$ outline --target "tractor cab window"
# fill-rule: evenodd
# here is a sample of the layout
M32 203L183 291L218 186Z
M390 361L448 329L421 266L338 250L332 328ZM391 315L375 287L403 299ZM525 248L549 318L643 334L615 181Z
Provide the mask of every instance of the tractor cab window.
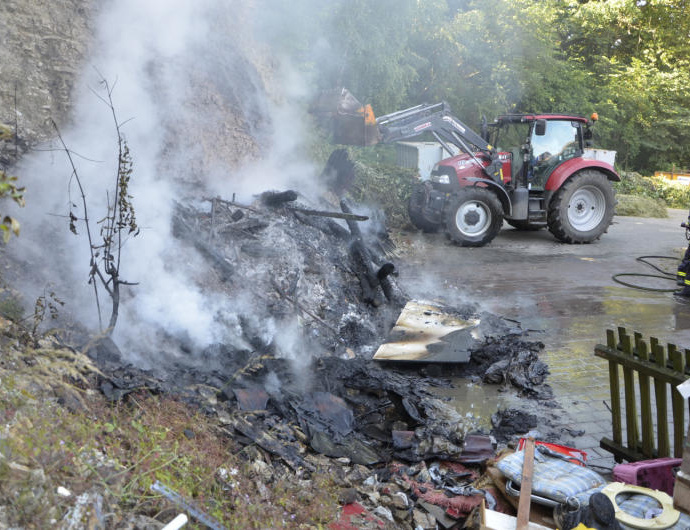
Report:
M517 122L507 121L497 127L495 136L493 142L499 152L507 152L511 154L511 179L516 179L521 172L523 167L523 162L522 147L529 138L530 130L530 124L527 122Z
M529 136L530 131L530 127L529 123L523 122L505 122L496 128L495 135L492 142L499 152L511 152L515 149L519 149L521 145L525 143Z
M582 153L581 142L581 131L579 122L566 120L547 120L545 135L537 135L533 129L531 137L531 158L532 166L530 174L533 184L540 187L544 185L551 172L564 161L578 156Z

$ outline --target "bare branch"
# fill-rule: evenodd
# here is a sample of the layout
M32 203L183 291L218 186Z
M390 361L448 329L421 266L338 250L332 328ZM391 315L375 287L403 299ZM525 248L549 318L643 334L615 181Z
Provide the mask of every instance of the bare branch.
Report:
M107 96L103 96L91 88L92 93L110 109L118 143L117 168L115 176L114 189L106 191L106 215L96 223L100 226L101 243L95 244L92 237L85 193L70 151L67 147L54 121L54 127L72 168L68 189L69 191L73 182L77 183L84 210L84 219L77 217L70 208L69 218L71 230L76 234L76 221L83 221L86 227L91 255L91 265L88 282L93 284L99 320L99 327L103 328L98 288L99 283L111 298L111 313L108 328L103 332L110 336L119 316L120 285L138 285L135 283L120 281L119 276L122 249L126 238L138 235L139 229L136 224L135 214L128 188L133 171L133 166L128 146L121 129L122 125L130 120L120 123L117 118L112 96L115 84L111 86L105 78L96 70ZM75 206L70 198L70 207Z

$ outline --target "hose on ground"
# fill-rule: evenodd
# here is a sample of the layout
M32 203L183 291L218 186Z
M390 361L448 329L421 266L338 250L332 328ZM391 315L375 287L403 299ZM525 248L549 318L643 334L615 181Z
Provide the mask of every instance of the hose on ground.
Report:
M649 259L671 259L677 262L680 260L677 257L667 256L647 255L649 256L639 256L636 260L652 268L661 273L662 274L628 273L619 273L612 276L612 278L615 282L628 287L640 290L655 292L675 292L677 288L666 289L664 288L656 288L633 284L620 279L622 277L646 277L673 281L676 282L676 274L668 272L656 265L646 260Z

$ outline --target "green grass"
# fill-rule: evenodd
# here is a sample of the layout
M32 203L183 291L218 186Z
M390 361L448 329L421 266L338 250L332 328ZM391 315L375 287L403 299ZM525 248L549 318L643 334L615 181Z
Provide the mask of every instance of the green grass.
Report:
M643 196L623 194L618 194L616 196L618 203L616 207L616 214L623 216L652 217L650 218L664 218L668 217L667 208L663 200Z
M168 522L181 509L150 489L154 482L159 481L195 504L204 512L230 528L269 528L323 525L335 520L339 510L337 499L338 491L327 469L311 473L310 487L300 484L294 473L284 473L257 447L239 445L219 423L217 418L201 414L196 407L167 396L153 395L145 391L129 395L123 402L109 403L96 388L97 370L85 357L66 349L31 349L17 344L12 323L0 319L0 340L14 345L4 349L0 372L0 503L9 527L52 528L72 510L79 494L101 494L113 528L130 514L141 514ZM262 460L274 472L262 477L257 475L257 460ZM72 496L64 497L57 493L60 486L70 491ZM84 521L95 514L90 507L83 514Z

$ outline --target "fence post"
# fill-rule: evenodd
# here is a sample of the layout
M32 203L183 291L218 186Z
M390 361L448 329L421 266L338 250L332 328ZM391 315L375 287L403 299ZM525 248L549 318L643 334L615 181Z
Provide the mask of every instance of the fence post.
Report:
M676 388L672 385L672 402L674 433L674 457L678 458L682 457L683 443L685 434L684 423L685 401ZM684 373L685 369L685 361L684 354L678 351L676 345L672 344L668 344L668 354L674 370L680 373Z
M624 390L626 414L626 431L627 445L630 450L636 451L638 448L639 433L637 421L637 407L635 395L634 372L631 368L623 366L624 386ZM623 354L632 357L633 355L631 339L624 328L619 328L620 341L622 345L621 350Z
M612 437L615 444L622 445L621 405L620 400L620 388L618 364L615 360L608 360L609 370L610 389L611 399L612 427ZM606 330L607 340L607 346L611 349L615 350L617 345L614 330Z
M653 458L654 448L652 414L652 407L650 389L650 377L639 372L638 376L640 388L641 419L642 441L642 451L645 456L649 458ZM649 361L649 354L646 342L642 340L640 335L636 334L636 348L639 358L643 361Z
M657 433L658 457L670 457L670 445L668 423L667 390L667 383L656 379L654 382L657 414ZM665 349L658 343L658 339L651 337L650 342L656 365L663 368L667 367L667 358Z

